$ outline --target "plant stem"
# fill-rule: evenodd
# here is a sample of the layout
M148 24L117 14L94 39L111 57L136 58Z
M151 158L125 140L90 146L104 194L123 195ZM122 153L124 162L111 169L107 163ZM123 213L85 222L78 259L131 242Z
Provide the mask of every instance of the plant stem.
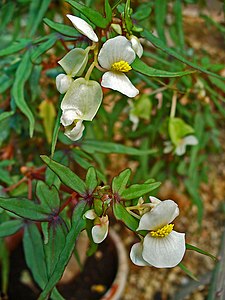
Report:
M175 116L176 109L177 99L177 92L175 91L172 98L172 102L170 114L170 118L174 118Z

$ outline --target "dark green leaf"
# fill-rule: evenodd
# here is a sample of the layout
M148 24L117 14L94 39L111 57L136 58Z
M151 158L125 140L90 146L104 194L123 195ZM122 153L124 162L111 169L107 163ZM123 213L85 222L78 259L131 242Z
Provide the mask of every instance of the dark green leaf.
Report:
M0 93L2 93L6 91L12 84L13 83L13 79L8 77L7 75L3 73L4 74L0 74Z
M0 288L3 294L7 295L7 292L9 280L10 264L9 255L9 251L7 248L5 241L2 239L0 239L0 255L1 273L1 284Z
M173 72L161 70L155 69L151 67L150 67L142 61L141 61L137 56L135 60L131 65L133 69L133 70L148 76L153 77L179 77L190 74L196 72L192 70L185 71L181 71Z
M95 170L94 167L90 167L87 172L86 176L86 180L85 180L87 188L90 194L91 193L94 191L98 184L97 175Z
M33 52L31 56L31 59L34 63L38 57L43 54L53 46L57 40L57 36L56 34L52 34L48 36L48 40L44 42L38 46L37 47Z
M142 3L137 7L137 11L133 14L132 13L132 18L137 19L135 20L141 21L145 19L150 16L152 10L151 5L152 5L151 2L145 2L147 3Z
M0 224L0 238L5 237L11 235L15 233L23 227L24 223L22 220L11 220L4 222Z
M31 45L31 40L29 39L21 39L21 40L17 42L12 44L4 49L0 50L0 57L3 56L9 55L20 51L20 50L24 50L30 43Z
M109 24L111 22L112 18L112 10L111 8L108 0L105 0L105 10L106 20Z
M165 25L166 18L167 8L168 1L166 0L163 0L159 1L155 1L155 16L156 28L159 38L165 43L166 43L166 39L164 29L165 31L166 26Z
M17 215L23 218L32 220L37 221L39 221L48 220L49 216L49 211L47 210L46 212L46 208L41 206L41 205L36 204L29 200L24 198L4 198L0 197L0 207Z
M148 40L156 47L179 60L184 63L190 66L195 69L212 76L225 80L225 78L207 70L202 67L197 65L194 63L189 61L185 58L179 54L174 51L173 49L169 48L158 38L148 31L146 30L144 30L141 34L142 36Z
M118 193L120 195L124 190L127 184L131 174L131 170L129 169L125 169L127 170L124 170L117 176L113 178L112 183L112 187L113 193Z
M41 205L46 206L46 209L52 211L52 213L54 213L58 212L60 205L60 200L58 192L55 186L53 186L49 187L45 182L39 181L37 185L37 188L36 193L41 203Z
M51 158L53 158L54 154L57 141L60 128L61 122L60 124L60 119L62 114L62 110L60 109L59 108L58 112L54 127L52 139L51 150Z
M30 60L30 55L28 50L23 56L23 57L16 72L16 75L12 90L12 94L19 109L26 115L29 120L30 124L30 137L32 137L34 129L34 126L35 120L33 115L25 100L24 95L24 86L31 73L32 69L32 64Z
M44 155L41 155L42 160L46 163L51 170L60 178L61 182L72 189L77 192L81 195L85 194L86 188L86 186L83 180L82 180L74 173L67 167L56 162L50 158Z
M62 34L66 36L76 37L80 36L80 35L77 30L73 27L59 23L53 21L47 18L44 18L43 20L49 27Z
M195 246L191 245L187 243L186 244L186 249L189 250L193 250L204 255L208 256L215 261L219 260L216 258L218 257L216 257L208 252L201 249Z
M129 213L123 205L119 203L115 203L113 206L113 211L116 218L117 219L123 222L127 227L133 231L137 231L135 230L137 229L139 224L138 220L131 215Z
M142 196L159 187L161 183L159 182L155 182L150 184L143 183L145 184L134 184L130 186L130 187L126 189L121 193L121 197L127 200L131 200Z

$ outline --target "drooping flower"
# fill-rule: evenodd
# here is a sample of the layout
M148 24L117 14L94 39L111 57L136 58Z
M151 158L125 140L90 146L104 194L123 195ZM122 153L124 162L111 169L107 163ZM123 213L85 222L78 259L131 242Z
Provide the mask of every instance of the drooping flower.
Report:
M167 141L163 144L165 144L164 153L168 153L172 151L174 149L175 154L179 156L182 156L186 151L186 146L191 145L197 145L198 143L198 142L197 138L193 135L188 135L179 140L178 145L174 147L172 143L169 141Z
M91 40L94 42L98 42L98 38L96 34L93 29L87 22L80 18L69 14L67 14L67 16L70 20L75 28L82 34L86 36Z
M72 77L65 74L59 74L56 78L56 87L58 91L62 94L65 94L68 90L70 86L73 81Z
M66 127L65 133L70 139L75 140L81 137L84 129L84 125L82 123L83 120L88 121L92 121L98 110L102 100L103 95L101 87L98 82L91 80L87 80L83 78L79 78L72 82L69 89L63 99L61 105L62 112L61 121L62 125ZM75 121L76 126L73 125ZM77 122L80 120L82 122Z
M84 215L85 218L92 220L94 220L94 224L95 224L92 229L92 237L94 242L96 243L100 243L107 237L108 231L109 222L107 214L106 216L98 217L94 210L95 209L89 209Z
M132 34L129 38L133 49L139 58L141 58L141 57L143 54L143 48L141 44L139 39L135 36L133 35Z
M136 96L139 92L134 86L126 75L124 74L132 69L130 65L134 60L136 56L136 54L132 47L131 43L126 37L122 36L117 36L117 37L107 40L103 45L99 53L98 58L99 63L101 67L107 70L109 70L103 74L101 85L104 87L119 91L127 96L132 98Z
M159 268L170 268L175 266L180 263L184 255L185 251L185 234L177 232L173 230L174 224L170 223L179 215L179 210L177 205L174 201L170 200L161 201L154 197L154 204L152 209L148 212L143 215L140 220L139 226L136 230L148 230L149 232L144 238L141 242L134 244L131 249L130 256L134 264L141 266L148 266L150 265Z

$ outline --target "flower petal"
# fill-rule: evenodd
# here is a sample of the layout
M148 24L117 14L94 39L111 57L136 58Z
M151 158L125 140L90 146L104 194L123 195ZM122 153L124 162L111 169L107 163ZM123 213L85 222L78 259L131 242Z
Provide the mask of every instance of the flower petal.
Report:
M132 45L132 47L135 52L140 59L143 54L143 48L141 44L139 39L135 36L132 35L130 38L130 41Z
M108 231L108 224L109 226L108 216L107 216L100 218L101 222L101 224L95 225L92 229L92 233L93 241L96 243L100 243L107 237Z
M87 211L86 211L84 215L84 217L88 219L93 220L97 217L97 215L94 210L95 209L91 209Z
M139 94L139 92L124 73L120 72L114 72L110 71L103 74L101 85L104 87L112 89L118 91L127 96L131 98L134 97Z
M138 266L149 266L149 264L144 260L142 256L143 249L143 245L140 241L140 243L137 243L132 246L130 253L130 258L133 263Z
M65 74L59 74L56 78L56 87L58 91L62 94L66 93L68 90L70 86L73 81L73 79L69 76L68 76Z
M70 128L65 128L65 132L64 133L67 137L73 141L77 141L78 140L82 137L84 129L85 129L85 127L82 123L82 120L79 120L72 130L68 129Z
M172 200L164 200L166 201L162 201L157 205L149 212L146 213L141 217L139 225L137 229L138 230L156 230L172 222L179 214L179 209L177 204Z
M65 127L70 125L76 120L81 120L82 118L82 114L80 110L75 108L70 108L72 109L64 109L61 117L60 122L61 122L64 127L65 125Z
M158 268L170 268L175 266L180 263L184 255L185 251L185 234L176 232L177 231L172 231L169 235L163 238L154 238L149 234L144 238L142 255L144 260L148 262L151 265Z
M184 144L189 145L197 145L198 144L198 140L194 135L190 135L188 136L187 136L183 138Z
M93 29L87 22L80 18L72 15L67 14L67 16L70 20L75 28L81 33L86 36L91 40L94 42L98 42L98 38Z
M121 61L124 61L130 64L134 61L136 55L134 50L132 49L131 44L131 43L126 37L122 36L117 36L117 37L107 40L103 45L100 51L98 56L98 60L101 66L106 69L110 70L113 63Z

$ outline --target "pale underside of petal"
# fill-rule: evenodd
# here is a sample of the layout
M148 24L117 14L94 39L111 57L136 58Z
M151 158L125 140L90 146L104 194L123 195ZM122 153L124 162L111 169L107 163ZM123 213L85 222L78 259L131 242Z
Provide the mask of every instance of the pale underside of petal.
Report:
M170 223L179 215L179 209L177 204L172 200L164 200L166 201L162 201L157 205L149 212L145 213L141 218L140 221L139 226L136 230L157 230Z
M149 234L144 238L143 247L143 251L142 253L143 259L153 266L159 268L170 268L178 265L181 261L185 253L185 234L176 232L177 231L172 231L169 235L163 238L154 238Z
M183 143L181 144L180 145L176 147L175 151L176 155L181 156L184 154L185 154L186 150L186 144Z
M127 96L131 98L132 98L139 94L139 92L131 82L127 76L124 73L120 72L116 72L110 71L103 74L101 85L104 87L112 89L118 91Z
M107 40L103 45L100 51L98 56L98 60L101 66L106 69L110 70L113 63L121 61L124 61L130 64L134 61L136 55L134 50L132 49L131 44L131 43L126 37L122 36L117 36L117 37Z
M64 133L67 137L73 141L77 141L78 140L82 137L84 129L85 129L85 127L82 123L82 120L81 120L77 122L76 126L71 130L67 128L65 128L65 132Z
M143 248L143 244L141 243L137 243L133 245L130 252L130 258L133 263L138 266L149 266L149 263L148 263L143 259L142 254Z
M92 229L92 237L94 242L96 243L100 243L106 238L108 233L108 229L109 221L105 222L104 223L95 225Z
M198 143L198 142L197 138L193 135L190 135L185 137L184 136L183 140L186 145L197 145Z
M70 20L75 28L81 33L86 36L91 40L95 42L98 42L98 38L93 29L87 22L80 18L72 15L67 14L67 16Z
M84 217L88 219L93 220L97 217L97 215L94 210L95 209L91 209L87 211L86 211L84 215Z
M130 40L132 45L132 47L135 52L140 59L143 54L143 48L138 38L134 36L132 36Z

